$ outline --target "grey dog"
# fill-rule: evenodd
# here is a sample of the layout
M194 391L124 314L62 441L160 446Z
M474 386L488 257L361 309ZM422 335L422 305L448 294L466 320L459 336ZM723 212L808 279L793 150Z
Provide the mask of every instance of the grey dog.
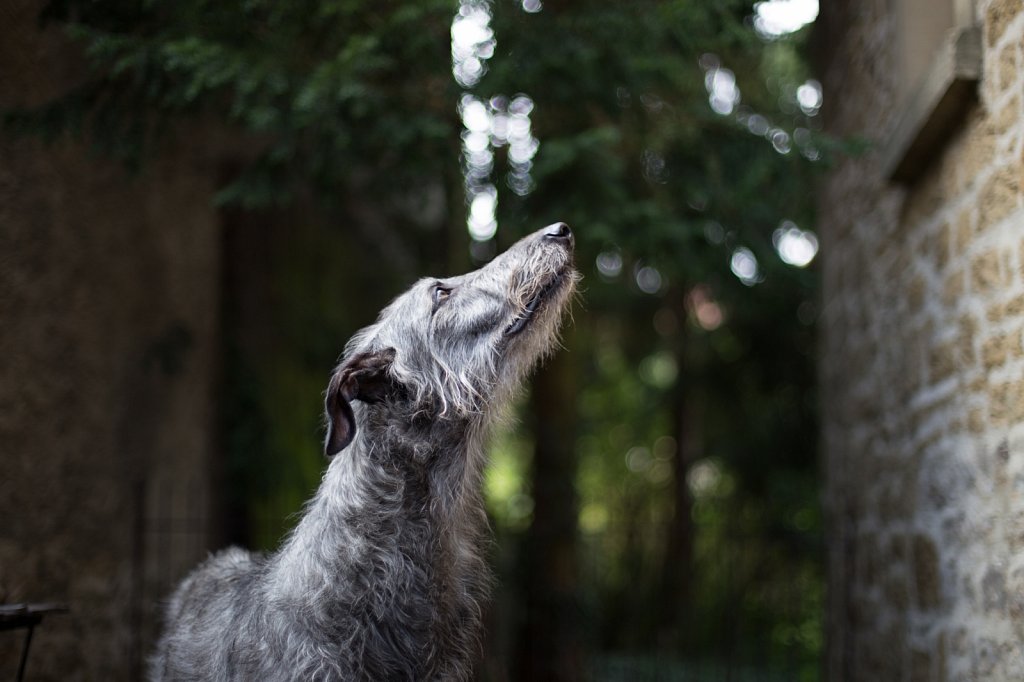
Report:
M326 454L332 458L319 489L295 529L276 553L262 557L233 547L212 556L181 583L167 606L165 630L149 666L152 680L467 680L480 648L481 615L492 581L482 552L487 532L481 489L486 433L531 368L556 345L558 330L579 276L572 266L573 234L563 222L528 235L483 268L459 277L421 280L382 311L377 321L353 336L329 383L326 396Z

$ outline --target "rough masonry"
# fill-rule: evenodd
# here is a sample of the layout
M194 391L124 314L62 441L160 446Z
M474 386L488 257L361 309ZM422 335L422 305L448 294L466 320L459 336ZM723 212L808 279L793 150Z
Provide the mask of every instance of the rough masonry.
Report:
M819 228L823 238L822 376L825 502L829 551L826 680L1024 680L1024 271L1024 113L1024 5L1018 0L978 0L972 9L982 32L983 72L977 99L938 146L926 172L903 187L885 180L881 166L883 149L907 101L896 61L901 29L890 1L849 0L822 4L819 32L827 127L833 134L865 136L873 145L867 155L846 159L831 170L820 192Z

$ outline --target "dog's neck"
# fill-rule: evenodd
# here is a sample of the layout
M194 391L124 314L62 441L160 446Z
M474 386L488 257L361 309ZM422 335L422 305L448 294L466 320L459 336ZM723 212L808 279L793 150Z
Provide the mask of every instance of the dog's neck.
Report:
M481 497L483 426L479 418L443 421L411 419L403 424L376 422L371 410L359 410L357 437L332 462L309 509L279 553L272 558L268 578L273 581L272 593L283 596L289 607L329 620L352 618L369 621L370 628L355 628L356 632L386 632L390 630L421 632L420 641L396 642L396 646L425 647L424 651L395 651L396 659L420 661L416 677L469 664L475 652L481 605L490 576L482 554L487 524ZM386 678L396 671L378 669Z

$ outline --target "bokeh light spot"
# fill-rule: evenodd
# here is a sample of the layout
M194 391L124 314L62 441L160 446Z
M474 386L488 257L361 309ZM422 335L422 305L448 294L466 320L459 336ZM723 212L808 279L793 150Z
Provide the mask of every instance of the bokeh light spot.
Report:
M794 222L786 220L782 223L779 228L774 231L772 238L773 244L781 260L790 265L803 268L810 264L818 252L818 241L816 236L813 232L801 230Z
M763 280L756 257L751 250L745 247L739 247L734 251L730 260L730 269L735 276L744 284L748 286L752 286Z

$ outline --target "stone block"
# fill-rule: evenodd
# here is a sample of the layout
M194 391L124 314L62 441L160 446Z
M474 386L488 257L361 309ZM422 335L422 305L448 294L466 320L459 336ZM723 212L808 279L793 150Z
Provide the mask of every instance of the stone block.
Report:
M963 153L961 169L966 179L965 186L972 186L984 173L990 167L996 151L996 136L990 125L984 124L977 124L971 127L966 146Z
M955 341L930 348L928 356L929 375L931 382L939 382L953 375L959 366L956 360L957 345Z
M997 169L979 190L978 197L979 219L979 228L984 230L989 228L1017 209L1021 186L1021 179L1018 172L1011 168L1005 166Z
M1006 283L1001 267L1001 259L999 251L993 248L980 254L973 259L971 265L971 282L973 293L989 293L1001 289Z
M912 545L912 561L916 600L916 606L922 610L928 610L936 608L940 605L942 592L939 558L939 552L934 541L929 536L922 534L913 536Z
M997 567L989 567L981 581L981 589L983 608L987 613L996 612L1000 613L1006 611L1007 601L1006 580L1004 571Z
M1008 512L1005 520L1006 526L1006 537L1009 551L1018 556L1024 549L1024 509L1015 507ZM1024 591L1019 591L1013 596L1019 612L1013 617L1018 618L1024 615ZM1024 628L1024 621L1021 621L1021 627ZM1024 635L1024 629L1021 634Z
M942 296L943 304L948 308L954 308L963 296L965 291L965 274L963 269L956 269L947 275L943 282L943 291Z
M981 434L987 427L987 421L983 411L978 408L972 408L968 414L967 426L969 431L974 434Z
M970 209L964 209L958 215L956 219L956 252L959 254L965 253L971 245L974 235L972 213Z
M1021 101L1019 96L1016 95L991 116L991 129L993 134L1000 137L1008 131L1012 131L1018 134L1020 133L1021 109Z
M998 673L1009 653L1009 649L1006 643L1002 643L987 637L982 637L975 644L972 654L972 672L976 680L989 680L1003 678Z
M995 324L1003 320L1006 315L1006 306L1002 303L997 302L997 303L990 304L986 310L986 318L989 323Z
M982 359L985 369L989 371L1004 364L1009 360L1021 356L1020 332L1007 334L997 334L985 340L982 347Z
M986 311L986 318L990 324L998 324L1006 322L1010 322L1024 316L1024 296L1017 295L1004 302L998 302L990 304Z
M1024 239L1022 239L1019 250L1019 257L1018 261L1020 269L1020 273L1023 278L1024 276ZM1024 185L1024 175L1022 175L1021 180L1022 187ZM1022 168L1024 168L1024 163L1022 163Z
M1009 42L1000 52L997 58L997 63L995 71L997 75L996 84L1000 91L1004 92L1010 89L1017 81L1019 77L1017 51L1017 42Z
M989 414L994 423L1004 424L1009 421L1017 421L1024 417L1024 392L1022 392L1022 384L1010 382L994 384L989 391Z
M951 635L950 649L955 656L962 657L968 653L969 649L969 637L966 628L962 627L958 627Z
M1007 27L1024 7L1019 0L993 0L989 5L985 13L984 30L987 45L991 47L997 44Z
M953 224L947 222L941 229L937 242L936 265L940 272L944 270L949 262L950 255L953 250L955 241L955 229Z
M959 331L957 339L958 360L963 366L973 365L976 358L974 348L974 341L977 331L977 324L974 317L968 314L966 314L961 317L959 324Z
M1011 572L1007 581L1007 612L1012 620L1017 637L1024 640L1024 569L1018 568ZM1020 552L1019 537L1017 537L1018 544L1011 544L1011 551Z
M1010 319L1022 316L1024 316L1024 295L1018 295L1005 304L1003 311L1005 317Z

